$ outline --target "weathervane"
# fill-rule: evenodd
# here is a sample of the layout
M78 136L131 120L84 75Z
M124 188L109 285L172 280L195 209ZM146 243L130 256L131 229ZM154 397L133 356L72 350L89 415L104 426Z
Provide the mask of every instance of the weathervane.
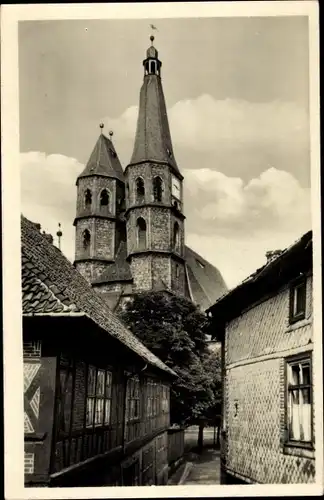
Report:
M150 27L153 32L155 30L158 31L157 27L152 24L150 24ZM150 38L150 39L153 45L154 38L153 34Z
M58 238L58 246L60 250L61 248L61 239L63 232L62 234L61 227L61 223L58 223L58 228L59 228L56 234Z

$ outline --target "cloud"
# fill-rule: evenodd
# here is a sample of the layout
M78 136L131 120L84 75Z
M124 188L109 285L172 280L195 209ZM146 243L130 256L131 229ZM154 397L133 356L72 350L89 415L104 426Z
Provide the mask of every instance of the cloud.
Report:
M186 233L187 243L208 260L219 268L229 286L233 286L265 262L265 251L287 246L311 227L310 214L310 191L302 187L292 174L271 167L246 183L240 177L229 177L223 173L206 168L195 170L184 170ZM50 233L55 237L59 221L62 225L63 234L62 243L62 251L73 262L75 230L73 224L76 207L76 190L75 181L84 166L75 159L60 155L49 155L39 152L21 153L21 179L22 211L25 216L42 225L42 229Z
M42 229L50 233L56 238L56 234L59 221L62 225L63 234L62 243L62 250L69 259L73 262L74 256L74 244L75 230L73 226L73 221L75 216L76 202L76 188L75 183L77 177L85 166L75 159L58 154L47 155L42 152L20 153L21 188L21 193L22 213L33 221L41 223Z
M293 102L280 101L262 102L250 102L245 100L229 99L217 100L210 95L206 94L194 99L181 100L168 109L168 113L173 142L176 147L182 147L201 152L214 151L221 145L225 147L248 147L252 144L277 144L277 147L302 146L307 146L309 133L309 119L306 111ZM131 106L119 118L115 119L108 118L104 119L122 138L134 139L138 110L138 106Z
M251 236L266 227L278 232L290 232L292 226L304 230L310 226L310 190L302 187L294 176L287 172L270 167L258 177L244 183L241 178L229 177L222 173L205 168L198 170L184 170L185 184L185 201L189 223L191 228L198 232L206 233L212 231L224 235L235 232L239 234L249 232ZM186 203L188 199L191 203Z

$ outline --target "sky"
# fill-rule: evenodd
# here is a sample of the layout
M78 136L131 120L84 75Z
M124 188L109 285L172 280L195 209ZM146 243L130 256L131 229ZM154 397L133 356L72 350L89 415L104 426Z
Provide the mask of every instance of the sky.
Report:
M74 220L76 205L76 179L90 155L100 132L99 123L105 123L105 131L114 130L113 140L124 169L130 160L134 139L140 88L143 80L143 60L149 44L150 22L157 26L155 44L162 62L162 80L176 160L184 179L184 199L186 243L220 270L228 286L233 287L265 263L265 252L287 247L311 228L310 195L310 172L308 34L308 17L265 17L127 20L25 21L19 23L20 154L22 211L25 216L41 224L43 229L55 236L59 221L63 227L62 250L70 260L74 259Z

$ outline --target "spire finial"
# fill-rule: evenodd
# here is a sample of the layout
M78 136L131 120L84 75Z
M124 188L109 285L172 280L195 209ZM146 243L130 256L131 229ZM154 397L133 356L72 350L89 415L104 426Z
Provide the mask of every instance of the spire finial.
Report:
M109 132L110 140L112 140L112 138L114 134L114 133L111 129Z
M153 45L153 43L155 38L152 34L150 37L151 44Z
M104 123L100 123L99 128L100 126L101 131L101 135L103 133Z
M60 250L61 248L61 238L63 234L61 230L61 223L58 223L58 230L56 234L58 238L58 246Z

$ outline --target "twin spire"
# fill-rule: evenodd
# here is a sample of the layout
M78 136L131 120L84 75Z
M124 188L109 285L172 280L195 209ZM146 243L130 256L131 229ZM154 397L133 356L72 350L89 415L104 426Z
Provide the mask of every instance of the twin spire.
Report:
M144 70L144 80L141 89L137 125L134 146L130 164L153 162L168 164L177 175L182 178L174 157L173 149L161 79L161 71L162 63L158 58L158 50L153 46L154 36L150 35L151 46L147 49L146 58L143 62ZM99 127L101 132L96 144L84 171L80 174L79 178L91 175L98 175L116 178L124 182L124 173L112 142L113 131L109 131L109 138L103 134L104 123L100 123Z

